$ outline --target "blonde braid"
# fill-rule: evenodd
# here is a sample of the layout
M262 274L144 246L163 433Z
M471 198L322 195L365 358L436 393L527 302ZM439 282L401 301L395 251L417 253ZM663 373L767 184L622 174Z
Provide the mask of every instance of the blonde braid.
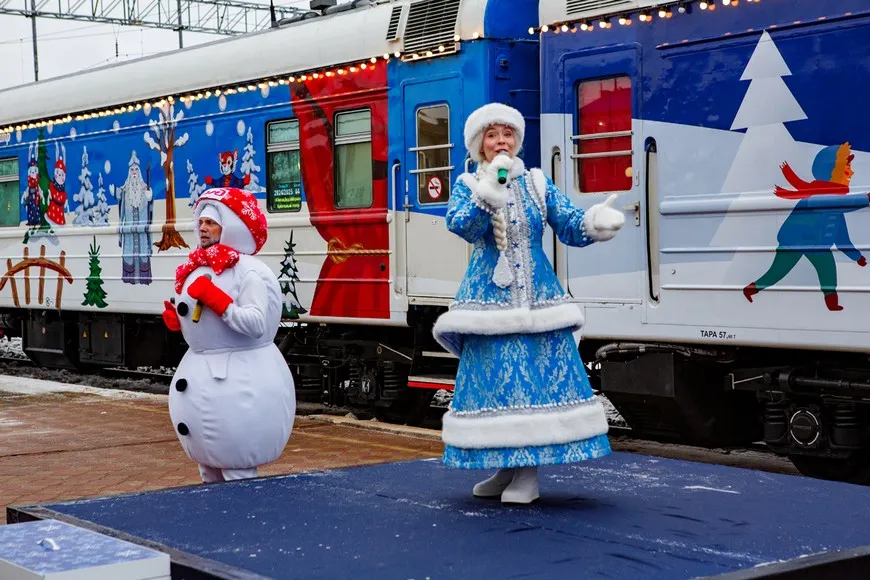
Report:
M500 252L504 252L507 248L506 223L501 209L492 215L491 220L494 235L497 247Z

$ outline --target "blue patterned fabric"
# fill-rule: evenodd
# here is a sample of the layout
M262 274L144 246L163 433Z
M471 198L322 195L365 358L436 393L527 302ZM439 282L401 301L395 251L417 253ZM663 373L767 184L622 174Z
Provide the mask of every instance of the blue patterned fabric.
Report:
M508 202L503 209L508 245L505 253L514 274L510 285L501 289L492 279L499 256L491 222L495 209L476 194L477 179L467 174L457 180L451 195L446 220L448 229L474 245L468 268L449 311L440 317L433 334L443 346L460 357L453 400L444 423L445 447L443 459L447 465L460 468L489 468L518 467L577 462L610 454L603 408L594 395L571 333L582 324L582 314L563 289L542 247L543 230L548 223L562 243L580 248L595 242L583 228L584 211L576 206L547 178L533 178L527 170L508 183ZM553 434L554 445L530 440L529 444L489 448L491 439L500 439L511 421L521 420L525 426L530 412L544 435ZM568 411L586 407L589 426L573 424L565 418ZM493 435L484 442L471 442L488 428ZM568 440L585 431L587 436ZM524 434L519 437L525 442L530 437Z
M595 397L569 329L538 334L517 334L489 337L474 335L466 336L457 374L454 396L450 406L454 413L499 412L548 406L554 408L594 400ZM462 468L485 468L518 467L575 462L605 456L611 452L607 435L600 435L586 440L556 445L490 449L464 449L445 445L444 462L450 466Z
M466 306L502 307L518 307L524 304L540 307L565 301L566 295L542 247L542 236L546 225L542 213L532 194L529 174L525 173L507 185L513 195L504 209L509 241L507 252L517 282L506 288L500 288L492 283L492 275L499 257L491 223L491 208L472 198L472 191L462 178L458 179L452 191L446 218L447 229L474 245L467 273L458 290L452 308L461 309ZM546 178L546 220L561 241L568 245L582 247L593 243L581 226L585 211L573 206L567 196Z

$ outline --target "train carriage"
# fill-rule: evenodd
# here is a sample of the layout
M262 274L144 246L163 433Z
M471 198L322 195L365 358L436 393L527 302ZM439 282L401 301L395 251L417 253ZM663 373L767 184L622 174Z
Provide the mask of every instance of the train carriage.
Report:
M865 482L870 478L868 395L870 391L870 336L863 312L870 304L870 273L865 256L870 248L870 118L862 108L870 77L867 58L870 17L866 1L764 0L653 2L645 0L587 1L541 1L538 27L530 32L541 40L542 152L544 168L584 208L614 191L627 214L626 227L611 243L578 251L557 248L557 269L573 298L585 308L583 359L594 361L600 387L637 433L713 445L741 444L761 439L810 475Z
M448 305L463 275L469 252L463 241L445 230L444 218L452 182L469 167L461 136L466 114L490 100L510 101L529 118L527 158L538 160L538 43L526 31L536 20L537 2L529 0L358 0L345 4L315 0L309 13L262 32L0 91L0 224L0 244L6 267L0 283L0 304L7 333L22 332L25 353L45 366L134 365L174 364L184 351L177 335L167 335L159 318L163 300L171 295L174 270L195 243L190 207L201 192L211 186L239 186L255 193L270 221L270 239L260 254L279 276L285 304L281 343L296 377L297 393L335 404L376 404L381 415L398 421L425 409L437 386L448 386L452 362L431 338L431 320ZM428 388L409 392L406 384L413 370L412 383Z
M186 347L158 318L178 265L194 242L190 206L207 186L230 185L254 191L270 218L270 238L261 255L279 276L286 304L279 340L302 398L373 407L382 419L418 424L437 388L450 389L457 362L431 339L432 322L448 307L464 273L471 247L445 229L444 218L452 185L463 171L474 170L461 139L465 117L484 102L502 101L519 109L528 121L523 156L528 166L540 165L579 207L587 207L616 192L627 224L613 241L579 250L566 248L547 229L545 244L561 282L586 315L581 352L594 380L639 435L711 445L739 445L762 439L810 475L865 483L870 480L869 335L860 313L867 302L867 207L870 203L870 123L859 98L868 91L868 11L862 0L679 0L358 0L342 5L314 0L309 13L264 32L0 91L0 306L0 325L11 334L22 333L26 353L43 366L173 365Z

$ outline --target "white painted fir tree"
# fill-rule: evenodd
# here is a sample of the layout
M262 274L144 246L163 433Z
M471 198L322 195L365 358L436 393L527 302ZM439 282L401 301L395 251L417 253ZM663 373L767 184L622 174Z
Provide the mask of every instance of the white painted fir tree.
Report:
M92 214L93 224L98 226L109 225L109 217L110 209L103 185L102 171L98 175L98 188L96 194L96 202Z
M191 161L188 158L187 163L187 168L189 176L188 180L189 188L189 199L188 206L192 207L202 192L206 189L206 185L198 183L199 179L198 175L194 171Z
M769 34L765 31L761 36L740 79L750 83L732 124L731 130L746 129L745 134L722 187L722 193L733 197L730 209L735 209L737 204L744 204L747 198L764 198L765 202L778 203L772 192L776 185L785 183L780 166L787 160L794 166L797 156L804 150L797 145L784 123L808 118L782 78L792 74ZM733 214L725 218L712 241L714 246L732 247L749 244L745 223ZM758 230L757 235L766 233Z
M91 173L88 166L89 160L86 146L84 146L82 156L82 168L78 178L80 186L78 193L73 195L73 201L78 203L74 213L72 224L82 226L89 226L94 225L94 209L95 201L93 185L90 179Z
M249 126L247 132L247 141L244 150L244 154L242 160L241 172L245 175L250 175L250 182L244 189L253 192L262 192L266 189L259 185L259 178L257 174L261 170L260 166L256 164L254 160L255 152L253 144L253 133Z

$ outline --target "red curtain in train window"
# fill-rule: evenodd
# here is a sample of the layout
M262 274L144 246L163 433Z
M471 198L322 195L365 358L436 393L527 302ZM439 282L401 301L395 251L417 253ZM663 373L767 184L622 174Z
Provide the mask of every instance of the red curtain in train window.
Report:
M308 315L363 318L389 318L389 232L386 220L387 198L387 122L386 67L369 67L364 70L292 83L291 98L294 112L300 123L301 167L303 185L313 225L326 243L328 254L323 264ZM373 201L372 208L337 210L335 206L334 125L336 112L369 107L371 112Z
M631 151L632 146L631 136L610 137L590 137L602 133L611 133L631 130L632 116L632 104L631 81L628 76L591 80L580 83L577 94L579 123L578 134L584 137L578 141L578 153L585 154L618 151ZM630 190L632 185L632 158L630 154L625 155L587 158L578 160L581 192L590 193Z

